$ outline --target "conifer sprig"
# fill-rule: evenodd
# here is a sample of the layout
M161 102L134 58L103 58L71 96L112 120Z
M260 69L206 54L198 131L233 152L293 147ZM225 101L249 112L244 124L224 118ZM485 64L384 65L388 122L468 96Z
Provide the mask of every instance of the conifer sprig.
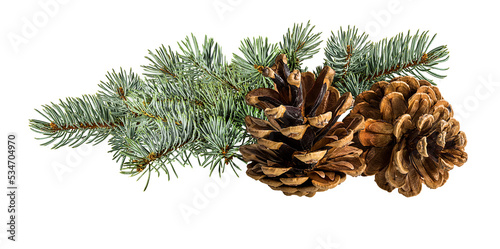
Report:
M60 100L59 104L53 103L49 105L42 105L43 109L37 112L43 116L47 121L43 121L35 119L30 120L30 128L34 131L43 135L40 139L47 140L41 145L52 145L53 150L66 145L73 147L77 147L85 143L92 143L96 144L101 142L107 138L115 128L120 126L124 123L120 119L116 118L101 99L95 95L84 95L80 98L66 98L66 100Z
M309 23L303 24L295 24L292 29L288 29L287 33L283 36L283 40L279 44L280 49L281 49L280 53L283 53L287 55L289 65L291 70L296 69L301 69L302 64L304 60L310 59L316 54L320 51L319 45L321 44L322 40L320 40L321 36L321 32L317 33L314 32L314 26Z
M369 89L374 82L385 80L398 76L411 75L428 81L433 83L432 78L444 78L441 72L448 69L436 66L448 60L449 56L449 52L446 46L440 46L429 49L436 35L430 36L428 31L423 32L417 31L413 36L409 30L407 34L400 33L389 39L385 38L377 42L369 41L369 36L365 33L360 34L357 28L348 27L347 31L340 29L336 34L332 32L325 49L325 63L331 67L336 71L334 82L341 92L349 91L355 96L364 91Z

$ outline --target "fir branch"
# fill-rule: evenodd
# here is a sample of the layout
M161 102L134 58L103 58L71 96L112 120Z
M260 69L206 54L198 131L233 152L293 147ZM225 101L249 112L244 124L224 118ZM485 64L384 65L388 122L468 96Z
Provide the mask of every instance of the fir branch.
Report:
M103 90L98 92L102 98L113 101L116 97L123 98L127 95L132 91L139 91L143 90L143 83L139 76L130 70L128 74L124 69L120 69L119 73L114 70L106 75L107 81L101 81L101 84L98 86Z
M148 118L166 122L169 120L173 120L178 126L181 121L178 120L177 115L178 114L182 116L184 113L195 114L198 112L197 107L190 103L187 103L183 101L162 101L157 99L157 96L147 96L149 95L141 96L137 95L129 98L127 102L131 113L142 115Z
M197 143L197 150L204 160L201 166L210 168L210 175L217 169L219 176L223 173L226 166L230 166L236 175L238 175L236 170L240 170L239 166L234 162L235 157L241 159L239 152L239 144L243 143L246 136L246 131L240 126L234 124L232 120L227 120L220 116L212 116L205 120L200 127L200 133L203 139Z
M122 116L127 113L136 117L143 116L159 120L164 120L164 117L157 111L164 112L172 109L167 107L171 105L176 105L179 100L191 102L196 105L202 105L200 101L191 100L192 91L187 90L183 93L178 84L173 85L163 78L157 78L157 81L153 80L142 81L138 76L132 72L128 73L122 70L118 74L114 70L107 75L108 82L101 82L100 87L105 91L99 91L98 96L107 102L110 107L112 106L114 110L119 109ZM186 96L184 99L177 96ZM170 102L164 104L158 102ZM161 104L163 106L151 106ZM136 99L140 99L139 103Z
M143 67L147 73L143 74L154 79L157 76L162 76L166 77L170 80L174 80L179 77L179 75L183 74L182 61L178 53L173 51L170 46L166 47L162 45L160 48L155 50L155 53L148 49L149 56L145 57L152 63Z
M243 57L233 53L233 63L237 66L237 70L241 72L241 74L255 84L254 88L265 87L269 87L272 85L269 80L260 73L258 69L265 67L271 67L274 63L275 59L279 52L276 44L269 43L267 38L258 37L253 39L247 38L242 41L239 50L243 55Z
M439 46L428 51L435 36L429 38L428 31L421 33L417 32L414 36L409 32L405 35L401 33L389 39L384 39L376 43L369 41L368 36L364 33L358 36L358 29L349 27L345 31L340 29L336 36L333 32L328 40L325 50L325 64L330 66L337 72L333 83L342 91L350 91L355 96L361 92L370 88L372 83L383 80L388 80L394 77L404 75L410 75L433 82L429 76L437 78L443 78L446 76L435 72L447 70L447 68L441 68L436 66L448 60L448 51L446 46ZM353 81L356 78L358 82Z
M287 33L283 37L283 41L279 43L280 52L286 54L288 58L288 63L291 70L296 69L301 69L301 66L304 61L313 57L320 50L319 46L322 41L320 40L321 36L321 32L317 33L313 32L315 26L311 25L309 21L305 24L295 24L292 29L288 29Z
M375 81L386 80L401 75L412 75L422 79L427 80L432 83L433 81L429 76L440 78L446 77L445 75L439 74L435 71L443 71L448 69L435 66L438 64L447 61L449 57L449 53L446 46L439 46L429 51L429 48L436 35L429 37L427 30L421 34L417 31L413 36L409 31L406 36L401 33L388 40L384 39L377 43L373 44L372 48L367 58L364 81Z
M368 39L368 35L364 33L358 35L358 29L355 27L348 27L347 30L340 29L336 34L332 32L325 49L325 64L333 68L336 72L335 79L336 86L346 87L345 80L346 76L350 73L358 74L364 71L365 67L365 59L371 48L372 44Z
M42 111L35 110L50 122L33 119L30 120L30 128L34 131L43 135L42 140L47 139L42 145L47 145L55 143L52 148L56 149L66 145L73 147L77 147L84 143L92 143L96 144L102 142L110 134L113 129L123 125L122 121L112 114L101 99L94 95L85 95L81 98L66 98L65 102L61 99L59 104L44 105Z
M149 183L151 173L157 173L159 177L161 170L170 178L171 172L177 177L173 163L175 161L179 162L183 165L190 164L187 156L182 156L190 149L191 143L197 139L196 123L195 118L187 113L184 115L179 115L179 111L176 116L177 121L173 118L167 118L164 120L150 120L138 123L128 122L123 126L116 130L113 137L109 142L112 146L111 152L114 152L114 159L122 162L121 173L133 176L139 175L138 180L147 173L148 178L145 190Z
M189 103L194 106L204 107L205 103L203 101L203 96L196 86L195 82L186 82L182 80L178 79L174 81L170 81L163 78L157 78L155 79L146 80L146 84L144 88L143 94L146 98L146 104L150 104L152 98L156 98L157 101L166 102L176 102L180 101L184 102Z
M131 69L128 73L124 70L120 69L119 73L114 70L106 75L107 81L103 81L98 85L102 90L98 91L97 96L108 105L113 114L117 116L125 116L129 112L129 108L126 102L127 100L127 96L134 92L139 92L144 90L143 87L144 83L143 82L138 75L133 73ZM132 113L136 116L140 115L137 113Z
M145 82L144 93L154 96L159 100L164 101L182 101L191 103L202 107L204 104L200 99L199 83L197 80L197 75L190 75L188 72L191 66L189 63L183 61L179 54L177 52L173 52L170 47L161 46L155 53L149 51L149 56L147 58L152 64L144 66L146 73L145 74L148 78Z
M151 95L160 95L156 96L163 101L175 101L180 100L190 102L200 106L204 104L199 100L197 88L198 86L195 75L191 75L187 72L191 66L188 62L184 62L180 55L172 50L169 45L168 49L163 44L160 48L155 50L156 54L149 50L149 56L145 57L152 63L143 67L146 71L145 75L149 78L146 81L144 92L148 93Z
M234 83L229 80L227 63L222 53L221 47L211 38L205 37L204 42L201 47L201 49L195 36L191 34L191 39L188 37L178 45L184 54L180 57L191 64L191 70L187 71L193 73L199 77L208 77L236 91L241 91Z
M343 76L339 84L336 86L341 94L345 93L346 92L351 92L352 96L356 96L365 91L371 88L372 82L370 81L363 80L361 75L349 72Z

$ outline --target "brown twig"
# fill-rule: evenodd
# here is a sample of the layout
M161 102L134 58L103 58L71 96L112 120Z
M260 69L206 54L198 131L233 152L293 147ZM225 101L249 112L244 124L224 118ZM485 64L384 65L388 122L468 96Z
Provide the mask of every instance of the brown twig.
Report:
M235 155L230 155L232 156L226 157L226 156L230 148L229 149L229 145L225 145L227 146L223 149L222 149L221 153L224 157L224 163L227 165L231 162L234 156Z
M169 71L164 67L163 68L159 68L160 71L166 74L168 74L174 78L177 78L177 76Z
M111 124L101 123L87 124L81 123L78 125L71 125L59 126L53 122L52 121L49 125L50 129L55 132L65 130L84 129L91 129L106 128L111 129L119 126L123 126L122 122L113 123Z
M299 45L295 50L295 52L296 52L303 47L303 46L306 42L305 41L300 44Z
M349 68L349 66L351 62L352 53L352 49L350 45L347 45L346 50L347 51L346 64L344 65L342 75L338 82L340 82L342 84L345 77Z
M427 62L428 58L428 54L426 53L419 59L415 60L408 64L403 66L399 65L399 64L383 71L366 78L365 80L372 80L380 77L381 76L391 74L408 68L413 67L417 65L424 64Z
M140 172L145 169L145 167L149 164L174 150L176 150L188 144L188 142L186 141L177 146L168 149L162 150L156 153L155 152L151 152L146 158L144 158L137 160L132 160L133 163L139 163L136 167L136 171Z

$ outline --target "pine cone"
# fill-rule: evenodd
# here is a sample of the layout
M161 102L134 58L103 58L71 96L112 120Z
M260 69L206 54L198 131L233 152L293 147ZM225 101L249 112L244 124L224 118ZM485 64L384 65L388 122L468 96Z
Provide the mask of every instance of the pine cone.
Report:
M249 163L247 167L247 175L268 185L273 189L282 191L286 195L295 195L312 197L316 192L331 189L345 180L347 174L354 176L360 175L363 171L365 166L360 157L363 150L350 146L354 133L361 129L364 121L362 117L353 118L350 123L346 124L337 121L340 115L352 106L353 100L351 93L346 93L340 96L338 90L331 86L335 71L326 65L316 80L312 72L300 73L297 69L290 73L285 55L281 55L276 58L276 64L271 68L260 68L262 74L272 79L275 84L274 89L266 88L259 88L248 93L246 97L246 103L264 110L268 120L264 120L248 116L245 119L247 130L257 140L256 144L242 146L240 150L244 160Z
M459 122L453 118L453 111L449 103L443 99L438 88L423 80L418 80L410 76L396 77L389 83L384 81L375 83L370 90L364 92L356 97L354 108L345 120L347 121L358 116L363 116L366 120L364 129L358 133L357 141L358 147L364 150L363 157L367 165L363 175L375 175L375 180L379 187L390 192L395 188L402 194L408 197L419 195L422 187L422 182L430 188L434 189L443 185L449 177L449 172L455 165L460 166L466 162L467 154L464 150L467 140L464 132L460 131Z

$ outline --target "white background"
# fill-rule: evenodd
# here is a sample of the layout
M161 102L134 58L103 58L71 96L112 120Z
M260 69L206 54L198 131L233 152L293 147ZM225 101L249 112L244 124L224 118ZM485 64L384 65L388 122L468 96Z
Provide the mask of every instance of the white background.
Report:
M239 0L177 1L60 1L48 11L42 6L50 0L30 1L2 0L0 4L0 63L2 91L1 149L6 151L6 132L18 132L19 218L18 242L12 243L6 240L7 205L5 193L1 195L0 218L0 248L314 248L343 249L366 248L500 248L498 237L500 230L498 133L500 94L498 7L491 1L391 1L261 1ZM123 68L142 72L140 66L147 63L145 55L162 44L173 45L191 32L199 36L207 34L220 43L228 58L237 50L241 39L250 36L265 36L277 42L293 23L311 21L327 40L331 30L336 32L340 26L355 25L375 40L410 30L428 30L438 35L434 45L448 44L450 55L448 77L438 82L441 92L453 106L468 138L469 161L462 167L453 170L447 183L437 191L424 188L419 196L411 198L379 189L371 177L350 178L339 187L311 198L287 197L249 178L242 171L239 179L230 171L223 179L209 178L207 169L177 167L180 179L153 178L148 190L143 192L144 182L119 174L119 165L113 161L107 143L75 149L64 148L56 150L41 146L28 126L28 118L41 118L33 109L61 98L95 93L108 70ZM323 52L306 64L313 68L323 61ZM6 186L6 165L0 169L0 186ZM13 44L9 37L17 36L25 38L20 44ZM22 32L28 22L36 26L30 33Z

